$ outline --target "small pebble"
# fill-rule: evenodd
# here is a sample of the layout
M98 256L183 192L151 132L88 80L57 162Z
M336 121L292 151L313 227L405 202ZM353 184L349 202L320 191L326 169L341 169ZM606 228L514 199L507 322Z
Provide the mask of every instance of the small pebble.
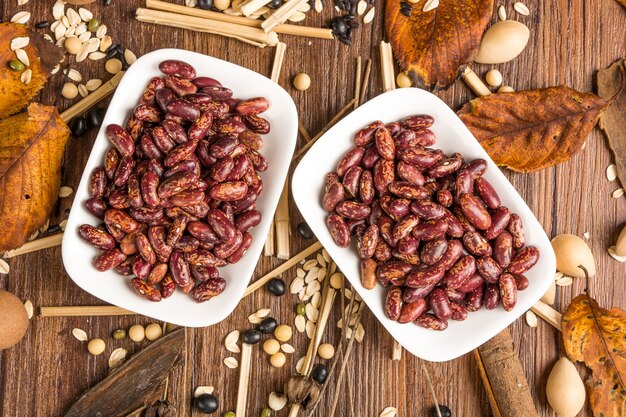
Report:
M96 127L100 127L106 113L106 110L102 108L94 107L89 111L87 116L89 122L91 126Z
M92 339L88 344L87 348L88 348L89 353L90 353L95 356L102 354L104 351L106 346L104 340L100 339Z
M128 335L131 340L135 342L140 342L144 340L145 338L145 330L143 326L139 325L132 325L128 331Z
M67 99L73 99L77 97L78 95L78 87L73 83L68 82L64 84L61 95Z
M272 355L280 351L280 344L277 340L273 339L267 339L263 344L263 351L268 354Z
M285 292L286 288L286 284L285 283L282 279L278 278L274 278L269 281L267 285L268 291L272 294L276 296L282 296Z
M274 336L280 341L282 342L286 342L290 340L292 336L292 330L290 326L286 325L281 325L276 328L274 332Z
M497 90L499 93L510 92L514 92L515 90L510 86L502 86Z
M258 326L258 330L263 333L265 334L269 334L273 333L278 325L277 320L271 317L267 317L261 321Z
M279 368L283 366L285 366L284 365L286 361L286 356L281 352L277 352L270 357L270 362L273 367Z
M219 404L217 399L214 395L210 394L203 394L198 396L195 401L196 407L201 413L210 414L214 412L219 408Z
M311 84L311 80L309 76L305 73L300 73L294 77L293 82L294 87L298 90L303 91L307 90L310 86Z
M241 338L244 343L251 345L259 343L261 339L261 335L262 335L260 331L252 329L250 329L241 333Z
M397 87L402 88L407 88L412 86L412 81L408 73L404 72L399 72L396 78Z
M79 53L81 51L82 47L82 43L80 39L76 37L70 37L65 40L63 45L66 50L69 54L75 55Z
M439 407L440 412L442 417L452 417L452 413L450 409L445 405L440 404ZM437 411L436 407L433 407L431 413L431 417L438 417Z
M313 368L311 372L311 378L315 381L319 383L320 385L324 384L328 376L328 369L325 365L321 364L316 364Z
M297 232L302 238L306 239L310 239L314 237L314 234L307 223L306 222L302 222L297 225Z
M118 59L117 58L114 58L110 59L106 62L105 67L106 71L113 75L116 74L121 71L123 66L122 62Z
M493 87L497 87L501 85L503 80L502 74L497 70L496 69L492 69L487 72L485 76L486 83Z
M318 355L323 359L330 359L334 356L335 352L334 346L328 343L324 343L319 346L318 351Z
M80 137L84 135L86 133L87 129L87 122L85 118L81 116L72 119L70 123L69 122L69 127L73 136L76 137Z
M153 323L145 327L145 336L148 340L153 341L157 340L158 339L163 335L162 328L158 323Z

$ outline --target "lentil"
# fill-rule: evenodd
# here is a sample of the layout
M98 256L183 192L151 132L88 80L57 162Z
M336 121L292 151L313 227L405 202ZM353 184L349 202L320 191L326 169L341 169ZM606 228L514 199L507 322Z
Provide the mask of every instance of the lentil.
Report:
M306 314L306 307L304 303L298 303L296 306L296 312L297 314L302 316Z
M93 33L97 32L98 28L100 27L101 23L97 18L92 18L88 23L88 30Z

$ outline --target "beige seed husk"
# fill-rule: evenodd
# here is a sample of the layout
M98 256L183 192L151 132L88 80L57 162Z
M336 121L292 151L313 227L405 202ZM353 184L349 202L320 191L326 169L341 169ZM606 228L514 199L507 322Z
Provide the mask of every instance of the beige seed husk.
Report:
M61 186L59 192L59 196L60 198L64 198L69 196L73 194L74 191L72 187L68 186Z
M357 5L357 13L360 17L364 13L366 9L368 4L366 0L360 0Z
M185 0L185 5L188 7L192 7L192 8L197 6L197 0Z
M516 11L517 12L522 15L527 16L531 13L530 12L527 6L524 4L520 2L516 2L515 4L514 2L514 8Z
M228 368L233 369L237 368L238 366L238 361L236 358L232 357L228 357L224 359L224 363Z
M89 92L84 84L79 84L78 87L79 94L84 98L85 97L89 94Z
M534 312L533 312L529 310L529 311L526 312L525 317L526 323L532 328L536 328L538 324L538 321L537 317Z
M307 321L306 324L305 328L306 332L308 338L311 339L314 333L315 329L315 323L314 323L311 321Z
M64 36L64 37L69 38L75 37L78 35L75 35L76 27L72 26L65 31Z
M29 38L30 37L27 36L23 37L17 37L11 40L10 47L11 50L16 51L17 49L21 49L25 47L29 44Z
M242 16L242 14L240 11L236 11L236 10L230 7L223 11L223 12L228 15L237 16Z
M610 164L606 169L606 176L608 181L612 181L616 180L617 176L617 168L615 164Z
M102 24L103 25L100 25L96 32L96 37L100 39L104 37L106 34L108 29L106 25Z
M626 262L626 256L620 256L616 254L614 246L610 246L607 250L610 256L616 260L623 263L624 262Z
M321 292L317 292L312 296L311 300L311 304L316 308L319 309L319 308L321 304Z
M92 35L92 33L88 31L83 33L78 37L81 42L86 42L91 39Z
M331 259L329 254L324 248L322 251L322 255L328 264L331 260Z
M18 6L24 5L28 3L29 0L18 0L17 2Z
M297 268L296 273L296 277L300 278L304 278L306 275L306 271L305 271L301 268Z
M88 31L88 29L87 25L83 23L84 24L80 24L75 30L74 34L77 36L79 36Z
M612 194L612 198L616 199L619 198L624 195L625 190L622 188L617 188Z
M26 300L24 303L24 307L27 313L28 320L29 318L30 320L33 316L34 314L34 307L31 301L30 300Z
M507 15L505 6L501 5L500 5L498 9L498 13L499 19L503 21L506 20L507 20Z
M73 330L72 328L72 335L78 340L83 342L88 340L88 338L87 333L83 330L78 328L74 328Z
M299 22L304 20L306 16L305 13L304 13L300 11L294 11L288 18L288 20L291 22L295 22L293 23Z
M306 358L306 357L301 357L296 364L296 372L302 375L304 362Z
M268 407L275 411L279 411L281 410L286 406L287 402L287 397L284 395L275 392L271 392L268 399Z
M59 40L63 37L67 28L61 23L62 24L57 25L54 30L55 39L58 41Z
M83 46L81 50L76 56L76 62L81 62L85 60L88 56L90 52L89 51L86 44L83 44Z
M424 6L422 11L425 12L427 12L432 10L438 7L439 4L439 0L427 0Z
M88 90L90 91L94 91L98 89L102 84L102 80L98 79L91 79L87 81L85 85Z
M68 219L64 220L59 223L59 226L64 232L67 224L67 220Z
M212 394L214 391L214 387L212 386L199 386L195 389L194 394L194 398L198 398L200 395L207 394Z
M373 21L375 14L375 7L372 7L365 15L363 19L363 23L366 24L368 24Z
M70 26L75 25L73 26L77 26L81 21L82 20L80 15L72 8L68 8L66 12L66 16L68 20Z
M319 311L312 303L308 303L305 308L306 316L309 320L313 322L317 322L319 315Z
M280 349L285 353L286 353L290 354L295 352L295 348L291 345L287 343L283 343L282 345L281 343Z
M309 271L310 270L317 265L317 260L315 259L310 259L312 260L308 260L304 263L303 268L305 271Z
M308 284L315 280L317 280L317 275L319 271L319 269L318 267L314 267L310 269L304 279L305 283Z
M294 320L294 324L297 330L297 331L301 333L305 331L306 321L305 317L302 315L296 315L295 319Z
M61 19L61 23L65 28L66 29L70 27L70 22L68 17L67 16L63 16Z
M326 261L321 253L318 253L316 256L317 263L321 266L319 267L323 267L325 268L327 266L327 262Z
M81 82L82 80L82 76L80 72L74 69L70 69L69 72L66 70L63 72L67 74L68 78L76 82Z
M319 282L323 282L327 274L327 269L325 268L320 268L318 271L317 275L317 279Z
M310 11L311 7L309 3L307 2L305 3L304 3L299 7L296 9L299 11L305 13L309 11Z
M116 74L121 71L122 67L122 63L119 59L115 58L111 58L113 59L110 59L106 62L105 67L106 71L113 75Z
M300 277L297 277L291 282L290 287L290 293L292 294L296 294L300 292L304 287L304 279Z
M96 52L94 52L90 53L88 57L89 59L94 61L102 59L106 57L106 54L102 52L98 51Z
M99 50L102 52L106 52L108 49L112 44L112 39L109 35L105 35L101 40Z
M396 417L397 415L398 410L394 407L390 406L383 409L380 414L379 417Z
M81 19L86 22L90 21L93 17L93 13L89 10L85 8L80 8L78 11L78 13Z
M10 22L19 24L23 24L27 23L30 19L31 15L32 14L26 11L21 11L12 16L10 20Z
M93 52L98 51L100 43L100 40L97 38L91 38L86 42L85 49L87 49L89 53Z
M227 335L225 339L225 348L229 351L235 353L240 353L240 348L237 344L238 341L240 336L240 332L238 330L234 330Z
M7 274L10 272L10 268L8 264L5 260L1 259L0 260L0 274Z
M357 342L361 343L364 337L365 331L364 333L364 329L361 323L359 323L354 337Z
M127 64L132 65L137 59L136 55L130 50L128 49L127 48L124 52L124 57Z
M566 277L563 277L557 280L556 281L556 285L559 286L567 286L572 285L573 281L574 280L570 277Z
M52 69L51 74L53 75L57 73L60 69L60 64L58 64Z
M123 348L116 348L111 354L109 358L108 363L109 367L113 367L118 363L127 357L127 350Z
M22 83L27 84L29 84L32 78L32 71L31 69L27 69L22 73L20 78Z
M321 0L315 0L314 8L317 13L321 13L323 9L323 4Z
M306 290L306 295L309 297L311 297L315 292L320 291L321 287L320 282L316 280L308 284Z
M53 43L53 41L52 37L48 34L47 33L43 35L43 38L49 42ZM57 68L59 65L60 64L57 64ZM57 71L58 73L58 70Z
M57 0L53 7L52 11L54 19L57 20L61 19L64 16L65 12L65 5L64 1L60 0Z

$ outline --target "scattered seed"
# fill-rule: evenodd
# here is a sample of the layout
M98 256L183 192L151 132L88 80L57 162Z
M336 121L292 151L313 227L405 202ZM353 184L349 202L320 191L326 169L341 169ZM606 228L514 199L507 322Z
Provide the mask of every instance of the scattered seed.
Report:
M315 292L320 291L321 287L320 282L316 280L317 281L313 281L307 285L306 291L306 295L310 297L315 293Z
M237 344L240 334L239 330L234 330L227 335L225 339L225 346L228 351L235 353L240 353L240 348Z
M63 24L58 24L60 25L56 26L54 30L55 38L58 41L64 36L66 29Z
M28 3L29 0L18 0L17 2L18 6L24 5Z
M106 54L102 52L98 51L97 52L93 52L88 55L88 58L91 60L96 61L102 59L106 57Z
M52 12L53 16L55 20L59 20L64 16L65 12L65 4L63 0L57 0L53 7Z
M364 329L361 323L358 324L357 329L354 336L356 341L360 343L361 343L364 337Z
M265 318L271 311L271 309L267 308L262 308L264 309L260 309L256 312L249 316L248 317L249 321L254 324L257 324L261 322L263 318Z
M527 16L531 13L530 12L527 6L524 4L520 2L516 2L515 4L514 2L514 7L515 11L522 15Z
M313 259L306 261L303 266L303 268L305 271L309 271L310 270L317 265L317 261L316 259Z
M327 269L325 268L320 268L318 271L317 275L317 279L320 283L323 282L327 274Z
M393 417L397 416L397 411L398 411L395 407L391 407L391 406L383 409L380 414L379 417Z
M619 188L612 193L612 197L615 199L616 199L624 195L625 191L623 188Z
M17 13L10 19L10 22L19 24L23 24L27 23L30 19L31 15L32 14L26 11L22 11Z
M288 354L293 353L295 352L295 348L291 345L287 343L283 343L280 347L283 352Z
M87 81L85 85L88 90L90 91L94 91L98 89L102 84L102 80L98 79L92 79L88 81Z
M606 169L606 176L608 181L614 181L617 177L617 168L615 164L610 164Z
M69 196L73 194L74 191L72 187L66 186L61 186L59 192L59 196L60 198L64 198Z
M284 395L275 392L271 392L268 399L268 405L271 409L275 411L279 411L281 410L286 406L287 402L287 397Z
M302 369L304 365L305 357L301 357L296 364L296 372L299 372L297 373L302 374L303 370L304 369Z
M303 21L306 17L305 13L304 13L300 11L294 11L288 18L288 20L291 22L298 22Z
M101 52L106 52L112 44L112 39L109 35L105 35L107 36L102 37L99 48Z
M0 274L8 274L10 270L10 268L8 264L5 260L1 259L0 260Z
M29 44L29 38L30 37L27 36L23 37L17 37L13 39L12 40L10 44L10 49L14 51L18 50L16 49L21 49L25 47Z
M528 310L525 315L526 323L532 328L536 328L538 324L538 320L536 315L533 311Z
M74 69L72 69L68 70L70 71L66 70L64 72L68 77L70 79L76 82L81 82L82 80L82 76L80 72Z
M86 42L91 39L92 33L88 31L87 31L83 33L78 37L81 42Z
M87 346L87 349L89 353L95 356L97 356L103 353L106 347L104 340L103 340L99 338L91 340L90 340Z
M61 23L65 28L66 29L70 27L70 22L68 17L67 16L63 16L61 19Z
M32 71L31 69L27 69L22 73L20 78L22 83L27 84L29 84L32 78Z
M81 17L78 12L77 12L72 8L68 8L66 12L66 16L70 24L70 26L76 26L80 24L81 22Z
M60 226L61 230L65 231L65 229L67 224L67 220L68 219L64 220L59 223L59 228Z
M93 13L87 9L85 8L81 8L78 10L78 14L82 20L82 21L87 22L93 18Z
M197 6L197 0L185 0L185 6L189 7L193 7L192 8Z
M78 340L83 342L88 340L88 337L85 331L81 329L77 328L74 328L72 331L73 336Z
M506 6L500 5L498 9L498 15L501 21L503 21L507 20L507 15L505 7Z
M373 21L375 14L375 7L372 7L365 15L363 19L363 23L366 24L368 24Z
M130 50L128 49L127 48L124 52L124 58L127 64L132 65L137 59L136 55Z
M126 358L127 354L127 350L123 348L116 348L111 354L108 361L109 367L113 367L118 363Z
M336 272L338 273L335 273L331 276L330 281L331 286L335 289L340 289L344 280L344 277L342 273Z
M308 284L313 281L316 280L317 280L317 275L319 271L319 269L318 267L314 267L310 269L304 279L305 283Z
M319 316L319 311L312 303L308 303L307 305L306 303L306 317L311 321L315 323L318 320Z
M301 333L305 331L306 321L305 317L301 315L297 315L295 318L294 322L295 328L296 326L297 331Z
M114 59L110 59L106 62L105 67L106 71L114 75L121 71L122 67L123 66L121 61L116 58L112 58Z
M296 273L296 277L299 278L304 278L306 275L306 271L305 271L301 268L297 268Z
M295 294L299 293L304 287L304 279L300 277L297 277L291 282L290 287L290 293Z
M79 36L88 31L87 25L83 23L84 24L81 24L77 27L76 28L74 34L77 36Z
M610 246L608 249L608 253L609 253L611 257L620 262L626 262L626 256L620 256L616 254L614 246Z
M194 398L198 398L200 395L207 394L212 394L214 391L214 387L212 386L198 386L194 392Z
M439 3L439 0L427 0L424 6L422 11L425 12L427 12L434 9L438 7Z
M557 280L556 281L556 285L559 286L567 286L572 285L573 281L574 280L570 277L565 276Z
M34 308L32 303L30 300L26 300L24 303L24 307L27 313L28 320L29 318L30 320L33 316L34 312Z
M366 0L359 0L358 4L357 5L357 13L359 16L364 14L362 13L364 13L366 9L368 4Z
M314 8L317 13L321 13L323 9L323 4L321 0L315 0Z
M306 324L305 328L307 336L310 340L313 336L315 331L315 323L314 323L311 321L307 321Z
M590 233L589 232L585 232L584 231L583 236L585 240L589 240L590 236Z
M224 359L224 363L228 368L233 369L238 367L238 362L236 358L232 357L228 357Z
M317 292L312 296L311 300L311 304L318 310L321 304L321 292Z

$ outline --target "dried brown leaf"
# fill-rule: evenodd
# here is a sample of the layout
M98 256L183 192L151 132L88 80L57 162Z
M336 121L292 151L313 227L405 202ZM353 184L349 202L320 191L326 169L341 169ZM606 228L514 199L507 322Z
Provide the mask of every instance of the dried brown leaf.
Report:
M591 93L582 93L564 86L509 93L499 93L474 99L465 105L459 112L459 116L494 161L515 171L530 172L549 167L568 160L581 149L589 133L609 102Z
M595 416L610 417L623 417L626 413L626 312L618 308L608 310L601 308L589 295L580 295L571 302L562 318L562 326L564 346L568 357L573 361L583 362L593 372L587 382L590 403Z
M597 78L598 90L598 94L606 100L610 100L614 95L616 91L620 91L611 104L600 116L599 126L605 133L608 139L609 145L613 153L617 167L617 173L622 185L626 185L626 135L623 133L626 132L626 88L622 88L626 74L626 60L622 59L617 61L607 68L598 72Z
M63 55L62 49L47 41L40 34L30 31L25 25L12 23L0 23L0 119L21 111L32 99L43 86L55 65L59 63ZM21 73L11 70L6 63L16 58L16 53L9 48L11 42L14 38L28 36L30 40L28 45L23 48L29 58L30 64L28 68L32 70L31 80L27 85L20 80Z
M402 2L398 0L386 1L385 25L387 35L391 43L397 60L404 69L415 71L422 82L429 87L446 87L454 82L462 65L469 63L478 50L482 35L493 14L493 0L473 0L469 1L441 0L435 9L423 12L424 2L414 4L409 18L401 13Z
M61 120L54 107L32 103L25 112L0 120L0 231L0 252L16 248L25 243L30 235L45 223L57 199L60 182L60 174L63 151L70 133L65 123Z

